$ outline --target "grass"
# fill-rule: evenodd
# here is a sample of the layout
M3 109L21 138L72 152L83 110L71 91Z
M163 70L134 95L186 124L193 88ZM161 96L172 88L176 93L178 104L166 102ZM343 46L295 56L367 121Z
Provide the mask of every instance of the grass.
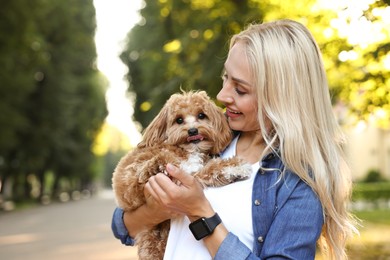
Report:
M366 222L374 224L378 224L389 225L390 227L390 210L388 209L377 209L379 210L362 211L354 212L355 215L364 222Z
M350 259L379 260L390 260L390 209L383 209L381 210L375 210L355 212L355 215L361 220L360 235L355 237L348 242L348 254Z
M360 232L360 236L356 235L348 241L347 249L348 255L350 260L390 260L390 209L383 209L381 210L376 210L353 212L361 221L361 226L358 228ZM327 260L321 256L318 255L315 260Z

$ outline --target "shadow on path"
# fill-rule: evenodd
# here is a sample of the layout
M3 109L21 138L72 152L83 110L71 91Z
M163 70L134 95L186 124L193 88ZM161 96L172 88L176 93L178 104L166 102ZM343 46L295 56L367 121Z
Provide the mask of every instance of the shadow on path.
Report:
M50 205L44 206L12 212L4 212L0 214L0 258L3 260L31 260L52 259L61 260L65 259L96 260L118 260L122 259L133 260L137 259L135 248L122 245L119 240L115 239L111 231L111 218L115 205L113 194L111 191L104 191L99 194L89 199L85 199L77 201L72 201L65 203L54 203Z

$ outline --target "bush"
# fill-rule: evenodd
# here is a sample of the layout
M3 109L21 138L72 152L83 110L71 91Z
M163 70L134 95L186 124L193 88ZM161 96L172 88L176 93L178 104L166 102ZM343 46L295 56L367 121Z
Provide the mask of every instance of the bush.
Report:
M363 200L366 201L388 200L390 200L390 182L372 182L368 183L356 183L354 184L352 197L353 201Z
M379 182L386 181L386 180L382 175L379 170L372 169L370 170L369 170L366 176L362 181L362 182L366 182L370 183L375 182Z

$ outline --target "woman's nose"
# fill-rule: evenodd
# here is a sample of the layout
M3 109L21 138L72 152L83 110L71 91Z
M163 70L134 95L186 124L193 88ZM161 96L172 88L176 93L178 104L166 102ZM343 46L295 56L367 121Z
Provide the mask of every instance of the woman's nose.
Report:
M232 101L232 99L228 92L227 87L224 83L221 89L217 95L216 97L218 101L222 102L223 103L231 103Z
M222 102L223 101L222 98L222 94L223 88L221 88L221 89L217 95L216 97L218 101Z

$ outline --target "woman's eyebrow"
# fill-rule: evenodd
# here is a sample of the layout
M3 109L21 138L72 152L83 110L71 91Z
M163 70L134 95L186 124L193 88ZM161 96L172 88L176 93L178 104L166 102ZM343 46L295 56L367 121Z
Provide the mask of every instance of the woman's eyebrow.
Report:
M231 77L233 81L234 81L247 86L249 87L253 86L252 85L244 80L234 77Z
M234 81L247 86L250 87L252 87L252 85L248 82L244 80L240 79L236 77L231 76L231 79ZM226 72L227 74L227 70L226 68L224 64L224 66L221 74L224 75Z

